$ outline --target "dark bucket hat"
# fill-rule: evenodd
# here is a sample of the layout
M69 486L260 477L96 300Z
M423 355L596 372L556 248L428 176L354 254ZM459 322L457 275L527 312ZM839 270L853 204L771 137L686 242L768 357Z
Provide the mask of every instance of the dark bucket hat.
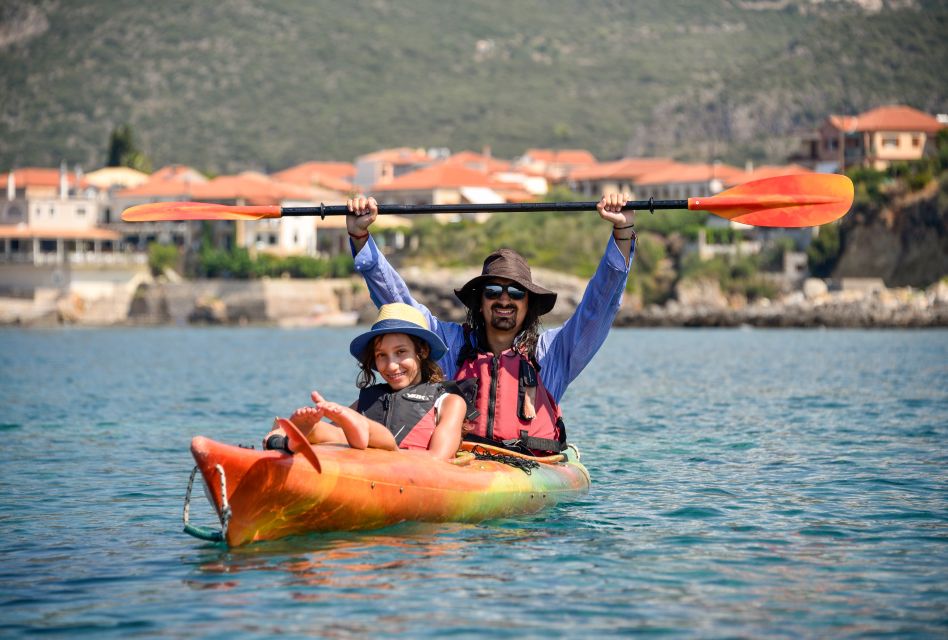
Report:
M484 261L481 275L472 279L459 289L455 289L455 294L462 303L469 308L477 309L483 285L497 278L503 278L511 280L529 292L530 303L534 308L538 316L545 314L552 310L555 304L557 294L536 284L532 280L531 270L524 257L512 249L503 248L491 253Z
M419 310L404 303L390 303L379 308L379 313L375 322L370 330L357 336L350 344L350 353L357 359L361 360L366 349L375 337L391 333L401 333L419 337L429 345L431 359L439 360L447 350L447 346L439 336L427 328L427 321L425 317Z

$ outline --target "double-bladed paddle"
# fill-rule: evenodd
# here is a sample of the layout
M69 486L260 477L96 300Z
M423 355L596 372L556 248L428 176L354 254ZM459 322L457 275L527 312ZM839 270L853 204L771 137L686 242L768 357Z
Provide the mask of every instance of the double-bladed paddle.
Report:
M836 174L800 174L762 179L746 183L709 197L692 197L685 200L648 200L628 201L623 208L627 210L649 210L685 209L708 212L731 221L761 227L811 227L834 221L849 211L854 197L853 183L848 177ZM296 207L266 206L238 206L193 202L162 202L133 206L123 211L122 220L130 222L208 220L256 220L288 216L331 215L347 215L349 211L345 205ZM595 210L597 201L584 202L556 202L491 204L409 205L382 204L378 206L379 214L400 214L505 212L572 211Z

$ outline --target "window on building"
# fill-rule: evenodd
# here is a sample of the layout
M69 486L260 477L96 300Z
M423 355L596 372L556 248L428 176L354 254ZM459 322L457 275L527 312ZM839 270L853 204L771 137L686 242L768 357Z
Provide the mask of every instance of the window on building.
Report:
M86 209L83 207L78 207L76 211L76 212L78 216L83 216L83 218L86 214Z
M893 149L899 147L899 140L897 135L882 135L882 147L888 149Z
M919 148L921 145L921 136L918 134L913 134L911 138L911 143L913 148Z

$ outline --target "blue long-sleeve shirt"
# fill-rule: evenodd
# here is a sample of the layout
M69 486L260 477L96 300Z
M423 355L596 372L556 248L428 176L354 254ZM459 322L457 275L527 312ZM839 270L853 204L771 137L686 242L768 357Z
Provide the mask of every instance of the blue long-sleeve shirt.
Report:
M539 337L535 356L540 366L544 385L556 401L560 401L568 386L592 359L605 340L620 306L634 251L634 244L627 262L610 235L604 255L575 312L562 326L544 331ZM441 337L449 348L439 363L447 379L453 379L457 371L457 359L465 340L462 324L440 321L427 308L412 297L405 282L380 251L371 236L364 246L354 257L355 269L363 275L373 302L378 306L395 302L407 303L420 310L427 318L430 329Z

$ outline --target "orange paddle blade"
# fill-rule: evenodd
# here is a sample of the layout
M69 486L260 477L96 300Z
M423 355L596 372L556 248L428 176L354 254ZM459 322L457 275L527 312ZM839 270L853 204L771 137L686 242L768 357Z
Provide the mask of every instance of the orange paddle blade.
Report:
M304 457L317 471L321 471L321 466L318 458L312 446L306 438L293 423L286 419L282 418L277 418L277 424L286 434L289 442L290 448L294 453L298 453Z
M122 220L128 222L169 221L208 220L257 220L267 218L281 218L281 208L275 205L267 206L235 206L195 202L160 202L133 206L127 209L122 214Z
M834 174L802 174L770 178L749 182L732 188L710 197L694 197L688 199L688 209L706 211L732 221L755 226L770 227L808 227L821 225L838 219L849 211L854 197L853 183L847 176Z

